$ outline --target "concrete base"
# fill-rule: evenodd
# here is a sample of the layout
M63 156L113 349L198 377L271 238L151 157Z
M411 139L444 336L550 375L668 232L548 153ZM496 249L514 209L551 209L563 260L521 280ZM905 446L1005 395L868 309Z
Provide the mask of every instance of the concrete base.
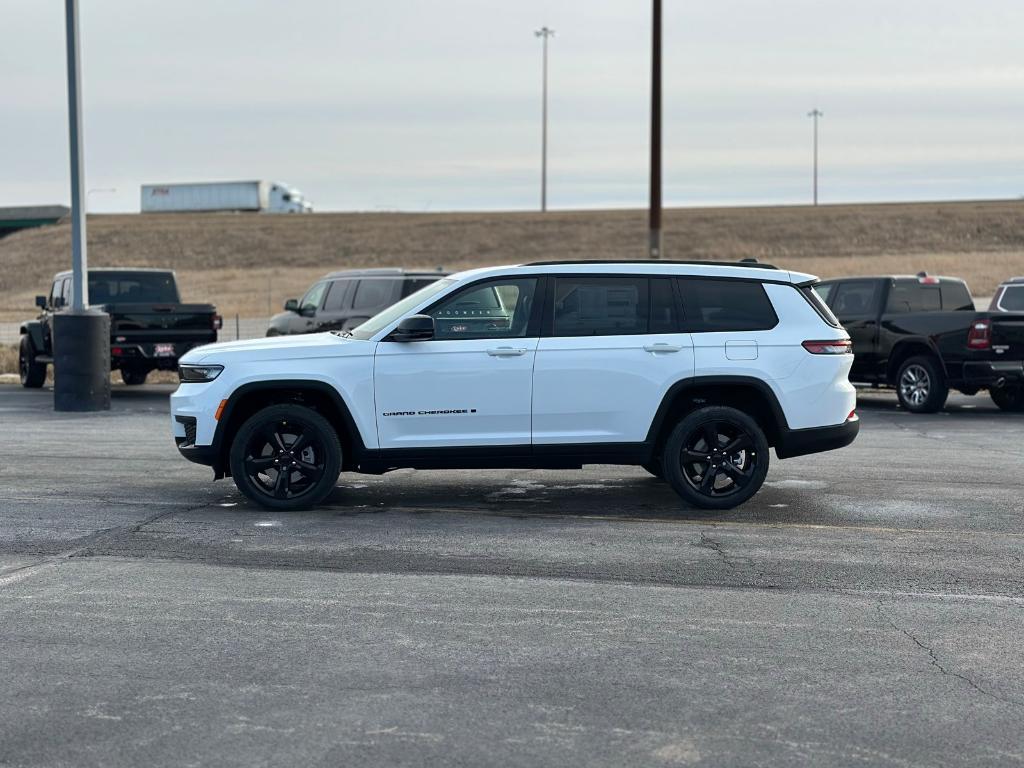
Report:
M54 376L54 407L56 411L92 411L109 410L111 397L110 370L110 319L107 313L91 310L79 313L65 312L55 314L52 319L53 326Z

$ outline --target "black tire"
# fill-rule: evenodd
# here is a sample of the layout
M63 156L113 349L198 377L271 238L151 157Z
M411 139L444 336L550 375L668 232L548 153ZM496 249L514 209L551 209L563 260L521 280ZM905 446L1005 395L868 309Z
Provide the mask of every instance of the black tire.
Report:
M735 408L722 406L708 406L692 412L682 418L673 430L664 448L662 459L664 478L685 501L699 508L717 510L731 509L748 500L761 488L769 468L769 446L763 430L751 416Z
M145 383L148 375L148 371L141 371L126 369L122 369L120 374L125 385L132 386L137 386Z
M989 393L992 400L1001 410L1009 412L1024 412L1024 387L1002 387L991 389Z
M26 388L39 388L44 385L47 373L47 364L36 362L36 351L29 336L22 336L19 346L19 373L22 386Z
M949 394L949 388L940 364L933 356L916 356L908 359L901 364L896 377L896 388L898 399L902 407L913 413L933 413L943 409Z
M653 461L641 465L642 468L655 477L664 480L664 472L662 464L656 460L651 460Z
M334 487L341 469L343 452L335 428L320 414L306 407L292 404L281 404L264 408L245 421L232 440L229 459L232 475L238 489L248 498L267 509L280 510L307 509L322 501ZM295 445L301 441L297 454Z

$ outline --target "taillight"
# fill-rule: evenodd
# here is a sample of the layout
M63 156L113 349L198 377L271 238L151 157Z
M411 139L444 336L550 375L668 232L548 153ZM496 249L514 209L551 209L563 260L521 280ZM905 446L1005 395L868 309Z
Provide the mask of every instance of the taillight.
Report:
M852 353L852 343L850 339L841 339L839 340L805 341L801 344L806 350L812 354L823 355L829 355L848 354Z
M989 319L975 320L970 327L968 336L967 345L969 349L989 349L991 346L991 322Z
M211 321L212 328L215 330L221 330L223 325L223 320L222 316L218 314L213 314Z

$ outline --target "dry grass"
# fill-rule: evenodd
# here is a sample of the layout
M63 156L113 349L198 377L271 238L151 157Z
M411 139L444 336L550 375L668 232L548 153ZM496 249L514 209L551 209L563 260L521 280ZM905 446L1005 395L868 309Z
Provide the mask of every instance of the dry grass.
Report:
M0 375L7 374L14 375L18 374L18 347L14 345L0 345ZM178 379L176 371L152 371L147 378L147 383L177 383ZM111 373L111 379L114 384L123 384L120 373L115 371ZM53 367L49 365L46 385L52 385Z
M14 345L0 345L0 374L8 373L13 374L18 373L18 347Z
M185 300L215 302L225 316L261 317L278 310L285 298L298 296L318 276L332 269L373 266L437 267L450 269L552 258L644 258L647 222L643 210L537 213L387 214L315 214L304 217L240 214L98 215L89 217L89 258L92 265L169 267L177 270ZM829 277L855 274L929 272L966 277L976 295L989 295L1001 278L1024 273L1024 201L668 210L665 215L665 248L667 257L730 260L751 256L785 267ZM13 234L0 242L0 321L9 322L33 315L33 296L46 290L51 275L69 264L69 226L55 226Z

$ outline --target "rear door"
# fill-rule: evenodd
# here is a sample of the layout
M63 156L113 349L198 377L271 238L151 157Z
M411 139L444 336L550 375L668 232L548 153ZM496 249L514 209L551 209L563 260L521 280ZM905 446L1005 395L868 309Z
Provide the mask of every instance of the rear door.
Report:
M533 444L636 443L644 441L657 409L671 384L694 374L693 348L689 334L680 331L676 297L671 277L592 275L583 274L549 277L550 286L546 300L544 337L539 341L534 376L533 413Z
M879 347L879 319L883 290L883 282L879 280L850 280L833 283L827 302L833 313L848 333L853 343L854 361L851 371L851 378L862 380L874 380L881 374L881 363Z
M396 302L400 297L399 293L402 282L402 278L388 277L365 277L359 279L355 287L350 309L343 325L345 330L356 327Z

